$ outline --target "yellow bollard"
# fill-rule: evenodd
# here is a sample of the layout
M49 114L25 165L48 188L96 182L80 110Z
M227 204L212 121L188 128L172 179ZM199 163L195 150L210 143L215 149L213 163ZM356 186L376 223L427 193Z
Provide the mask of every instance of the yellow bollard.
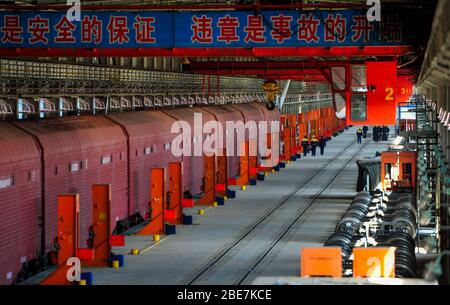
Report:
M112 267L117 269L118 267L119 269L119 261L117 260L113 260L112 263Z
M247 187L244 185L242 187L241 185L241 190L245 191Z
M200 209L199 211L198 209L198 214L200 215L204 215L205 214L205 210L204 209Z
M213 207L217 207L218 205L217 201L214 201L213 203Z
M269 176L269 173L267 172L264 173L265 176Z
M272 169L272 173L275 173L275 169Z
M228 197L226 196L224 196L224 201L228 200Z
M78 282L78 285L84 286L87 285L87 284L86 280L82 279Z
M131 252L132 255L139 255L139 249L132 249Z
M153 237L153 241L158 242L159 242L161 238L160 235L154 235Z

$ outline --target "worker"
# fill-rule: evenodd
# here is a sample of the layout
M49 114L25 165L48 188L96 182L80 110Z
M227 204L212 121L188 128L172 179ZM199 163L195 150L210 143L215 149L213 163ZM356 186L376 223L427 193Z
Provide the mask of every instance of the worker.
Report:
M302 143L301 144L303 148L303 156L306 156L308 152L309 144L309 140L306 136L302 139Z
M363 132L363 138L366 139L368 130L369 129L368 126L363 126L363 130L362 128Z
M326 141L325 137L321 136L319 140L319 144L318 142L320 149L320 154L323 155L324 155L324 149L326 145Z
M379 126L378 127L378 131L377 142L380 141L384 140L383 139L383 126L381 125Z
M362 138L363 132L361 128L359 128L356 133L357 137L357 141L359 145L360 144L362 143Z
M386 141L387 139L386 128L387 127L383 125L381 128L381 133L380 137L381 139L379 140L383 141Z
M312 156L316 156L316 149L318 145L318 139L313 135L311 139L311 148Z
M378 142L379 128L377 125L373 127L373 140L374 142Z
M385 138L384 141L388 141L388 138L390 130L387 125L386 127L385 125L385 129L384 134Z

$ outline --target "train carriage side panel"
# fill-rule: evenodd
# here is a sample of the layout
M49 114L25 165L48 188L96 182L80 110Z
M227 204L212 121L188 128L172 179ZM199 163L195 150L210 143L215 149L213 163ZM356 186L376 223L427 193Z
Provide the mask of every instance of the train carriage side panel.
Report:
M195 108L176 108L172 109L166 109L161 111L178 121L185 121L191 126L191 152L189 156L182 156L184 175L184 183L183 181L184 191L188 191L194 196L199 194L202 192L201 188L203 181L204 169L204 161L203 156L194 156L194 146L202 143L206 137L203 133L203 124L209 120L214 120L213 116L205 111ZM195 113L202 113L202 124L198 125L194 124ZM202 139L198 138L201 134ZM171 154L171 150L167 152Z
M273 123L271 122L278 122L279 127L277 131L279 133L280 133L280 129L281 127L279 123L280 121L280 117L281 115L277 107L273 110L268 110L265 105L265 103L255 102L251 104L252 106L257 107L264 113L264 119L267 123L267 126L268 132L274 133L276 132L272 132L272 127ZM279 160L275 160L273 161L277 161Z
M41 223L40 219L42 203L41 156L37 144L32 136L8 123L0 123L0 242L0 285L12 284L23 263L34 258L39 254L40 248Z
M226 143L227 131L226 129L227 121L234 123L240 121L244 122L244 119L240 111L233 107L229 105L217 105L215 106L204 107L202 108L214 115L217 121L221 123L223 130L223 142L221 148L226 147ZM237 143L236 134L234 137L234 142L235 152L228 152L229 156L228 158L229 162L227 162L228 168L228 177L235 177L239 175L239 157L236 152Z
M130 163L129 167L130 181L130 215L138 213L143 217L147 214L149 201L150 187L150 169L156 167L167 167L169 162L176 161L180 161L181 157L176 157L168 150L174 136L171 132L171 125L177 121L166 114L159 111L144 111L140 112L133 112L113 113L106 116L126 129L129 140L129 153Z
M256 123L258 131L257 134L256 138L252 138L249 140L256 140L258 144L256 145L259 145L259 128L261 123L266 122L267 122L267 118L263 110L259 105L259 103L254 102L256 103L241 104L235 105L232 106L238 109L244 114L245 120L246 123L250 121L254 121ZM270 132L270 120L267 125L267 132ZM258 159L260 159L260 150L258 147ZM247 133L247 140L249 136ZM262 106L265 107L264 103Z
M80 246L85 248L89 232L89 227L92 223L92 185L98 183L112 183L112 211L111 220L114 228L117 221L128 218L127 152L127 145L125 136L119 125L116 124L104 117L83 116L81 117L67 117L63 119L34 120L17 122L20 127L37 137L43 148L45 177L44 186L45 197L46 251L50 251L57 233L57 196L61 193L80 193Z

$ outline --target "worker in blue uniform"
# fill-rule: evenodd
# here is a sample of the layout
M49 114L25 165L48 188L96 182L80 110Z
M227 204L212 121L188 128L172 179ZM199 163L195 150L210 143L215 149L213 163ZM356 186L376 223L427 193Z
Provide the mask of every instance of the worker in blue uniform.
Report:
M313 135L311 139L311 144L310 142L311 148L312 156L316 156L316 149L318 145L318 139Z
M361 145L362 141L363 132L361 128L359 128L356 133L357 137L357 141L359 145L360 143Z
M386 125L384 128L384 141L388 141L388 138L390 130Z
M305 136L302 140L302 143L301 144L303 148L303 156L306 156L308 152L309 145L309 141L308 137Z
M374 126L373 129L373 140L374 142L378 142L379 136L379 128L378 126Z
M369 126L363 126L363 130L362 128L363 132L363 138L366 139L367 137L367 133L369 128L367 127Z
M326 145L326 140L322 135L319 139L319 143L318 144L320 148L320 154L323 155L324 155L324 149Z
M382 127L381 125L380 132L380 140L382 141L386 141L387 139L386 129L387 127L383 125Z

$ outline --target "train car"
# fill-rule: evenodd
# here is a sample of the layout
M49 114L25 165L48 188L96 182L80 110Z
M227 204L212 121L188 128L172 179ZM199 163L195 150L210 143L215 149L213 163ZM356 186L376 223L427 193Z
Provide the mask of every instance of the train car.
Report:
M184 180L183 185L184 191L188 191L194 196L202 193L202 187L204 172L204 166L203 147L202 145L207 135L203 134L203 123L210 120L215 120L214 116L208 112L198 108L175 108L173 109L165 109L161 112L178 121L186 121L191 127L191 135L192 139L191 146L191 153L188 155L183 155L182 159L184 174ZM194 119L195 113L202 114L202 124L195 124ZM195 156L194 146L202 147L200 155Z
M171 126L176 123L175 119L159 111L144 111L140 112L130 112L114 113L106 115L106 117L121 126L127 138L129 167L128 173L129 187L129 215L142 216L144 219L147 214L150 198L150 169L156 167L167 167L169 162L180 161L182 157L176 157L170 152L171 144L174 136L171 132Z
M40 220L42 204L41 156L39 149L33 137L8 123L0 123L0 242L0 285L11 284L20 270L22 264L36 257L41 249L40 238L43 224Z
M235 104L231 106L235 108L242 113L242 115L244 118L244 123L247 124L252 121L256 123L255 126L249 125L250 128L256 128L256 130L246 130L246 141L256 141L258 146L258 133L259 126L261 121L265 121L265 116L263 110L255 105L255 103L245 103L243 104ZM259 152L257 152L257 153L259 157Z
M268 133L272 133L272 123L280 121L280 113L277 109L268 111L263 103L256 103L166 109L158 111L127 112L96 116L66 117L62 119L31 120L0 124L1 165L0 170L0 220L0 248L2 260L0 264L1 285L12 283L25 262L37 257L40 251L48 252L54 250L57 224L56 209L57 195L63 193L80 193L80 247L85 247L92 221L92 185L98 183L112 183L112 217L113 229L133 215L145 216L148 209L150 182L149 170L153 167L166 167L171 161L183 161L184 189L194 195L200 195L204 172L203 149L202 156L194 156L194 145L200 141L202 146L208 135L203 132L204 124L210 120L218 121L224 127L222 139L226 139L226 121L255 121L257 125L264 121L268 122ZM172 154L173 139L177 136L171 129L182 121L186 121L191 127L192 153L178 158ZM239 158L236 151L230 158L228 171L229 177L239 176ZM202 113L202 124L194 124L194 113ZM310 113L303 116L308 119Z
M63 193L78 193L80 197L80 246L85 248L89 233L89 228L92 224L92 184L107 183L112 184L112 218L113 228L118 221L126 219L129 215L128 198L127 167L128 159L127 152L128 148L126 138L120 126L105 117L83 116L81 117L67 117L63 119L54 119L21 121L14 123L19 127L32 135L41 147L43 175L43 187L45 211L43 218L45 225L45 235L43 239L46 251L54 250L55 242L57 235L57 195Z
M269 123L268 126L272 126L272 122L278 122L279 124L280 119L280 115L281 115L277 107L273 110L268 110L265 105L264 103L254 102L256 103L252 103L251 105L258 108L263 111L264 116L264 120L268 122ZM268 128L268 131L272 130L270 129L272 128Z
M271 139L275 139L273 134L281 131L278 128L277 131L272 131L273 127L273 122L280 122L280 113L277 109L271 110L267 110L266 106L262 103L254 102L255 103L245 104L239 105L241 110L246 116L246 120L255 120L259 126L260 122L267 122L267 134L272 134L271 135ZM259 144L260 140L259 139L261 131L259 129L257 141L258 145L258 166L261 162L261 148L259 148ZM275 162L271 162L274 167L278 160L272 160ZM267 142L267 135L266 136L266 145L268 145ZM269 143L271 147L275 147L270 143Z
M206 111L212 114L217 121L222 125L223 131L223 141L222 146L219 146L219 148L226 148L226 140L227 134L226 125L227 121L234 122L240 121L244 122L244 118L241 112L235 108L229 105L216 105L218 106L201 107ZM239 156L237 155L236 150L228 157L227 168L228 173L227 177L235 177L239 175ZM234 137L234 147L237 148L237 139L235 134Z

